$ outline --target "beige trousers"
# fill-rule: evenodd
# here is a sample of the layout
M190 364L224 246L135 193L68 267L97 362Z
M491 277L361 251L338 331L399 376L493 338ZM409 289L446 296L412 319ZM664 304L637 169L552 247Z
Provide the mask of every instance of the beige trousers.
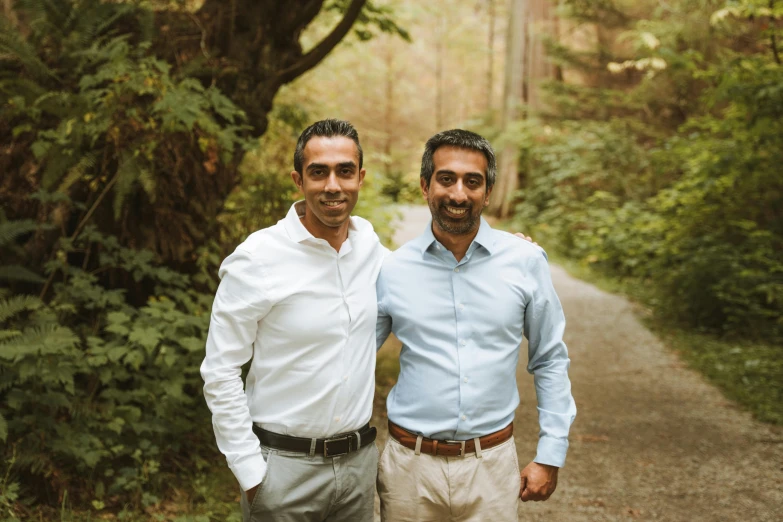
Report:
M378 481L378 491L381 503L381 521L386 522L427 522L432 521L487 522L517 521L518 499L521 481L516 449L513 438L495 447L481 451L481 457L474 453L461 457L432 456L422 453L417 456L413 450L405 447L390 436L379 462Z

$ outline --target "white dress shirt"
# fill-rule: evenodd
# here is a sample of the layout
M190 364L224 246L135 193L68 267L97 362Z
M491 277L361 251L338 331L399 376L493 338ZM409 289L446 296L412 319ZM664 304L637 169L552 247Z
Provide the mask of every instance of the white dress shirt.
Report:
M214 300L204 362L201 367L205 398L213 416L213 425L218 446L244 491L262 482L266 469L258 440L252 431L253 423L273 432L301 437L325 437L358 429L370 420L374 389L376 302L376 282L385 251L369 222L357 217L350 217L348 237L337 253L326 240L313 237L298 218L305 210L304 201L293 204L285 218L273 226L254 233L223 261L219 273L221 281ZM252 359L244 391L240 368Z

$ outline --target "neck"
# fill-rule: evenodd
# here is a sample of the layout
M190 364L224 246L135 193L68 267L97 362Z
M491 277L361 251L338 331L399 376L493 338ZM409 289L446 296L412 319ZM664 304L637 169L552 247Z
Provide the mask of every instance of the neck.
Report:
M299 219L304 226L314 237L326 240L334 250L339 251L342 245L347 238L348 234L350 218L337 227L329 227L325 225L305 211L305 215Z
M467 251L478 232L478 227L473 231L466 234L457 235L445 231L440 228L436 221L432 222L432 232L435 237L444 247L450 251L458 262L464 257Z

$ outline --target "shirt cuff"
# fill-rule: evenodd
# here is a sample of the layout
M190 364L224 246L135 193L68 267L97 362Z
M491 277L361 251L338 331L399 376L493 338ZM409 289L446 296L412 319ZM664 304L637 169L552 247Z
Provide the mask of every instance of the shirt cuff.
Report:
M231 470L237 479L242 490L246 491L260 484L266 475L267 465L263 457L260 453L237 459L234 463L229 465Z
M564 466L568 445L568 439L560 439L544 436L539 438L537 450L537 454L534 460L536 463L554 466L559 468Z

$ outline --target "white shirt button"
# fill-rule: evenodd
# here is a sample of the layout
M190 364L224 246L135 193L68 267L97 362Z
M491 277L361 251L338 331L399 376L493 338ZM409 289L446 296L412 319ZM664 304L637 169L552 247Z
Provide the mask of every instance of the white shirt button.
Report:
M461 346L465 346L466 345L466 341L465 340L461 340L460 343Z
M454 268L454 272L458 272L460 271L458 267L456 268Z
M461 418L464 422L467 418L465 415L462 415Z
M340 417L338 416L339 417L334 417L334 422L338 422L340 421Z
M468 378L466 377L465 376L463 380L465 382L463 383L467 383L468 382Z
M459 304L459 310L464 310L465 307L464 304Z
M348 376L344 376L343 379L344 382L347 382L348 378Z

